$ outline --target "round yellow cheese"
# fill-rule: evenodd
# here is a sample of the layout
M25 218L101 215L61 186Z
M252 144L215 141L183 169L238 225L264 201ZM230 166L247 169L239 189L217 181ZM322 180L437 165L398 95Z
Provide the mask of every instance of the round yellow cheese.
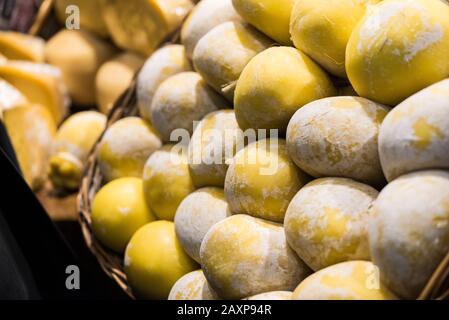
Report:
M203 271L210 285L221 298L235 300L270 291L287 291L292 290L306 277L311 273L308 268L287 245L282 225L245 215L234 215L214 225L206 235L201 246L200 253Z
M290 45L291 43L289 28L290 16L295 0L233 0L233 4L237 12L248 22L273 39L283 45Z
M92 229L95 236L103 244L110 249L122 254L133 235L138 229L146 224L155 220L155 218L145 201L143 190L143 184L141 178L121 178L113 181L102 187L95 196L92 203Z
M390 105L396 105L416 92L428 86L449 76L449 18L449 6L440 1L416 0L385 0L370 9L354 30L349 40L346 52L346 69L350 82L359 95L378 102Z
M220 300L216 294L210 287L204 275L202 270L198 270L187 274L178 280L172 288L169 295L168 300Z
M201 38L196 46L193 56L193 61L196 71L203 77L205 81L229 100L233 101L236 83L241 73L250 60L260 52L266 49L272 44L272 40L268 38L249 25L238 22L226 22L214 28Z
M403 298L408 299L416 299L421 292L435 270L449 250L449 171L421 171L405 175L392 182L382 190L375 204L369 228L369 243L373 261L379 268L382 279L389 288Z
M209 114L200 122L194 132L190 141L188 153L189 157L189 167L192 178L196 187L214 186L223 188L228 167L234 156L240 149L244 147L244 135L242 131L239 127L233 110L221 110Z
M378 135L380 126L389 109L364 98L356 97L332 97L313 102L298 110L290 121L287 132L287 145L289 154L295 163L303 170L316 178L329 176L350 178L373 185L379 185L385 182L380 164L378 149Z
M318 63L325 69L334 75L340 77L346 77L345 62L345 56L346 46L354 28L370 6L379 2L380 0L303 0L296 1L292 12L290 24L290 32L294 45L308 55Z
M200 246L206 234L214 224L224 219L232 214L226 201L223 189L210 187L197 190L189 195L182 201L177 209L174 220L176 233L179 240L186 253L195 260L200 263Z
M235 93L234 106L238 123L242 129L279 129L282 133L286 130L288 122L295 112L304 105L317 99L335 95L337 92L329 78L323 70L309 58L295 48L285 47L275 47L266 50L254 57L244 69L237 83Z
M309 178L288 157L284 140L279 139L265 139L251 144L236 154L227 172L225 184L225 192L228 203L232 212L238 214L245 214L277 222L283 222L286 210L291 200L302 186L306 184Z
M126 249L124 263L127 279L135 296L141 299L167 299L171 289L178 280L185 275L193 271L198 269L198 265L183 251L176 237L173 222L163 221L156 221L148 224L140 228L132 237Z
M147 120L151 121L151 106L154 95L157 89L161 83L170 77L178 73L190 71L191 69L190 63L186 55L184 46L180 45L167 45L154 52L147 60L140 71L137 80L137 99L140 115Z
M98 152L98 161L101 172L105 181L109 181L123 177L142 177L143 169L147 160L151 154L163 145L152 126L144 120L136 117L128 117L120 120L109 127L105 133L99 145Z
M314 181L303 187L295 196L289 205L286 214L284 224L287 239L289 244L309 267L316 271L337 263L352 260L369 260L370 256L368 244L368 229L369 211L378 194L377 190L367 185L343 178L323 178Z
M382 167L386 177L390 181L406 173L419 170L436 168L449 169L449 155L448 151L449 141L449 78L431 86L412 96L393 109L383 122L379 134L379 151Z
M207 33L215 27L223 23L230 21L241 21L241 17L236 12L232 4L232 0L202 0L193 9L186 20L183 24L181 32L181 43L186 47L186 53L189 58L192 58L194 50L199 40Z
M75 113L64 121L58 130L53 145L49 168L49 178L55 187L64 189L75 190L79 188L84 170L84 166L91 150L105 129L107 120L104 115L95 111L86 111Z
M143 57L130 52L125 52L102 64L97 73L95 79L96 97L97 105L100 111L107 114L115 102L124 92L129 86L137 70L143 65L144 61Z
M292 300L393 300L397 298L386 288L382 284L380 280L378 268L373 263L366 261L349 261L330 266L313 274L300 283L293 293Z
M147 202L157 217L161 219L173 221L179 205L187 196L195 190L189 171L187 155L185 151L179 152L171 145L167 145L162 148L151 155L145 165L143 175L145 195Z
M151 108L151 118L154 126L161 136L163 141L167 143L173 142L171 136L175 130L184 129L190 136L193 132L194 121L201 121L203 117L212 112L217 110L226 108L229 104L226 100L208 86L198 73L192 72L184 72L175 75L164 81L158 88L154 96Z

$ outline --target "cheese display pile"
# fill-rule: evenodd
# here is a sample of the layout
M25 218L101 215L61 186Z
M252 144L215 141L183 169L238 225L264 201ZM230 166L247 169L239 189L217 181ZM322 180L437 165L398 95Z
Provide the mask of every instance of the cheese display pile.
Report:
M99 137L97 157L104 184L92 200L92 231L102 245L123 258L123 267L134 296L140 299L200 300L223 299L273 300L417 299L437 267L449 251L449 3L439 0L110 0L56 1L55 11L63 24L69 4L79 6L81 30L62 29L48 41L14 32L0 32L0 108L27 182L36 189L48 178L57 189L76 190L79 186L89 153ZM130 84L135 74L138 116L122 118L106 128L106 113Z

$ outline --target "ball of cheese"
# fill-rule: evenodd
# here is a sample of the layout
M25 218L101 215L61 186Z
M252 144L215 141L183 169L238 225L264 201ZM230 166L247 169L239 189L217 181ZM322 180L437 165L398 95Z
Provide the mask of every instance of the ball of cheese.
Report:
M228 102L206 84L199 74L192 72L184 72L173 76L164 81L158 88L154 96L151 108L151 117L153 125L160 134L164 142L170 142L172 132L177 129L184 129L191 135L193 130L194 121L199 121L206 115L219 109L222 109L228 106Z
M290 32L294 45L317 62L325 69L334 75L340 77L346 77L345 64L345 56L346 46L354 28L370 6L379 2L380 0L304 0L300 1L296 1L291 15L290 28Z
M291 290L311 272L287 244L282 225L245 215L234 215L214 225L206 235L201 246L200 253L203 271L210 285L221 298L228 299L239 299L270 291Z
M308 178L288 157L284 140L279 139L265 139L251 144L236 154L227 172L225 184L225 192L231 211L238 214L245 214L277 222L283 222L286 210L291 200L302 186L308 182Z
M55 12L58 19L62 24L66 25L67 22L72 23L74 16L72 16L76 11L72 11L70 6L76 6L79 10L79 21L81 29L93 32L98 35L102 37L107 37L108 35L107 29L102 15L101 0L56 0L54 4Z
M97 73L95 79L96 97L97 105L100 111L106 114L108 113L114 103L130 85L136 71L143 65L144 61L143 57L130 52L125 52L102 64Z
M45 183L47 176L48 163L53 141L56 131L56 126L53 118L48 109L39 105L29 104L24 104L11 109L5 110L3 114L3 121L19 164L23 176L28 185L34 190L38 190Z
M53 144L52 153L50 160L49 173L49 177L55 187L64 189L75 190L79 188L84 170L84 166L91 150L105 129L107 120L103 114L95 111L85 111L76 113L66 119L58 130Z
M214 186L219 187L224 187L225 179L229 164L236 153L243 147L244 137L244 133L239 127L233 110L221 110L209 114L199 123L193 134L189 144L189 167L192 178L196 187Z
M216 294L210 287L204 275L202 270L198 270L187 274L178 280L172 288L169 295L168 300L220 300Z
M10 60L0 64L0 78L5 80L15 88L20 91L31 104L37 104L46 108L51 114L57 125L67 114L70 101L62 77L61 71L57 68L51 65L26 61L14 60Z
M443 171L422 171L403 176L391 183L383 189L375 203L374 214L369 226L369 241L373 262L380 268L381 276L386 285L403 298L413 299L418 296L437 267L449 250L449 172Z
M192 0L135 0L131 1L117 0L101 0L102 4L102 12L109 34L116 45L121 48L137 52L146 56L150 54L174 31L178 28L193 6Z
M291 43L289 29L290 16L295 0L232 0L233 4L237 12L248 22L273 39L283 45L290 45Z
M41 38L34 36L17 32L9 31L0 31L0 51L3 56L8 59L13 60L27 60L40 63L43 63L45 58L44 50L45 46L45 41Z
M116 51L113 46L97 37L92 34L79 30L70 30L64 29L51 38L47 43L45 49L46 60L51 64L57 67L61 70L64 82L67 86L70 95L74 103L80 105L92 105L96 103L95 90L95 77L98 70L103 63L112 58Z
M183 152L179 152L171 145L166 145L161 149L153 153L146 163L143 175L145 196L149 205L157 217L161 219L173 221L177 210L182 200L195 190L189 171L187 155Z
M296 252L301 259L311 268L316 271L337 263L352 260L370 260L368 241L368 227L369 211L378 194L377 190L367 185L343 178L322 178L309 183L298 192L289 205L285 217L284 226L288 243Z
M292 294L292 292L288 291L272 291L274 292L269 292L260 294L250 297L244 300L256 300L254 301L263 300L267 301L280 300L291 300Z
M167 45L154 52L147 60L140 71L137 80L137 99L140 115L147 120L151 120L151 105L155 93L160 84L171 76L181 72L191 71L190 63L187 58L184 46L180 45Z
M315 177L322 177L331 176L351 178L368 184L379 185L384 182L378 151L378 133L382 121L388 112L388 108L360 97L332 97L313 102L298 110L289 123L287 133L287 145L289 154L293 160L302 170Z
M382 284L380 280L378 268L373 263L366 261L349 261L330 266L311 275L299 284L293 293L292 300L394 300L395 296L386 288Z
M200 250L201 244L206 234L210 229L214 225L232 214L226 201L223 189L217 188L204 188L196 191L187 196L181 203L177 209L174 220L176 233L179 240L186 253L195 260L200 263Z
M120 120L109 127L105 133L99 145L98 154L98 160L100 169L105 181L110 181L117 178L126 177L142 177L143 169L147 160L151 154L163 145L152 126L144 120L136 117L128 117Z
M286 47L275 47L266 50L254 57L244 69L237 83L235 94L234 104L237 120L242 129L277 129L284 132L290 119L296 111L304 105L314 100L337 94L336 90L325 72L307 56L294 48Z
M198 265L183 251L176 237L173 222L163 221L156 221L148 224L140 228L132 237L126 249L124 262L125 272L133 293L137 298L148 299L167 299L171 289L176 282L186 274L198 269Z
M389 182L403 174L418 170L437 168L449 170L449 78L431 86L412 96L393 109L383 122L379 134L379 151L382 168Z
M112 181L101 188L95 196L92 203L92 229L95 236L104 245L110 249L122 254L133 235L138 229L146 224L155 220L155 218L147 204L144 197L142 180L139 178L123 178Z
M447 5L440 1L416 0L412 1L404 0L386 0L371 8L354 30L349 40L346 52L346 70L351 83L359 95L384 104L395 105L402 101L414 93L428 86L449 76L449 9Z
M181 43L185 46L187 55L189 58L193 58L193 53L196 46L200 39L207 33L215 27L223 23L230 21L241 21L241 17L236 12L232 4L232 0L201 0L191 12L182 27L181 34Z
M198 42L193 55L193 61L196 71L203 77L205 81L229 100L233 101L236 82L243 70L250 60L260 52L266 49L272 44L272 40L268 38L249 25L238 22L227 22L216 27L209 32Z

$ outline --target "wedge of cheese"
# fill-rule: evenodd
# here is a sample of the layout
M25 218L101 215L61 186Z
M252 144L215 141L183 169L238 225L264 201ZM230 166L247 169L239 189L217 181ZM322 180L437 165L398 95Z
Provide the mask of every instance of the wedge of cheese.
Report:
M56 132L56 126L50 113L47 108L37 105L29 104L6 110L4 113L4 122L9 136L17 157L21 170L26 181L33 190L39 189L43 184L46 179L48 162L54 137Z
M1 79L0 80L0 120L4 110L8 110L21 105L28 104L27 100L23 94L7 82Z
M138 52L147 56L154 51L163 40L181 24L184 18L192 8L194 4L191 0L102 0L102 12L109 32L116 45L122 48Z
M82 30L90 31L102 37L107 37L108 35L107 29L104 21L102 17L100 0L55 0L55 9L56 15L59 21L64 25L66 25L67 19L71 22L72 16L75 12L73 11L71 6L75 6L78 7L80 15L80 26Z
M61 73L58 68L45 64L22 61L9 61L0 65L0 77L7 81L18 90L32 103L41 105L49 110L55 122L58 123L64 118L68 110L69 100L66 89L63 83Z
M22 60L26 60L36 62L44 62L44 48L45 44L44 40L38 37L33 36L17 32L5 31L0 31L0 53L8 59Z

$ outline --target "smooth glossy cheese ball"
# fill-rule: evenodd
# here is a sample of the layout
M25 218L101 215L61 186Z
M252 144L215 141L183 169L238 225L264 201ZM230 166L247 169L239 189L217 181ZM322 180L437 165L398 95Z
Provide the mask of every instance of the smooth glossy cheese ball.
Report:
M239 14L248 22L273 39L283 45L290 45L291 43L289 28L290 16L294 4L294 0L232 0L234 7Z
M172 133L178 129L184 129L190 136L193 132L194 121L199 121L205 116L211 112L226 108L229 104L225 99L208 86L198 73L192 72L184 72L173 76L164 81L158 88L153 99L151 109L151 117L153 125L160 134L164 142L170 142Z
M359 95L378 102L390 105L396 105L416 92L428 86L449 76L449 18L449 7L441 1L416 0L412 1L404 0L386 0L371 8L354 30L349 40L346 52L346 70L351 83Z
M95 81L97 106L101 112L107 114L115 102L125 91L130 85L135 73L144 63L144 59L142 56L129 52L125 52L116 56L112 59L102 64L97 73Z
M176 233L179 240L186 253L195 260L200 263L200 250L201 244L206 234L213 225L226 218L232 214L226 201L223 189L217 188L202 188L188 195L181 203L177 209L174 221Z
M379 268L383 280L388 287L402 298L411 299L417 298L429 280L431 276L449 250L449 171L422 171L405 175L390 183L387 187L383 189L375 203L374 216L370 223L369 232L369 241L373 261Z
M95 236L103 244L110 249L119 253L123 253L128 243L135 232L141 227L155 220L155 217L146 203L144 196L142 179L138 178L121 178L113 181L107 184L98 191L93 200L92 207L92 229Z
M311 275L299 284L293 293L292 300L393 300L397 298L382 284L378 269L372 262L364 261L349 261L330 266Z
M260 294L250 297L244 300L252 300L256 301L261 300L269 301L280 300L291 300L292 294L292 292L288 291L272 291L274 292L269 292Z
M195 190L189 171L187 156L184 151L179 152L171 145L166 145L161 149L153 153L146 163L143 173L144 187L145 195L147 202L157 217L161 219L173 221L177 210L182 200Z
M368 241L368 231L369 211L378 194L377 190L367 185L343 178L322 178L309 183L298 192L289 205L284 222L284 226L288 242L302 260L311 268L316 271L337 263L352 260L370 260Z
M219 300L219 298L216 294L210 287L204 275L202 270L198 270L187 274L178 280L172 288L169 295L168 300Z
M275 47L266 50L254 57L244 69L237 83L235 93L234 106L238 123L242 129L279 129L282 133L286 130L289 120L297 110L306 104L315 100L337 94L336 90L326 73L314 62L304 54L294 48L288 47Z
M325 69L334 75L340 77L346 77L345 62L345 56L346 46L354 28L370 6L379 2L380 0L303 0L295 2L292 12L290 23L290 32L294 45L308 55L317 62Z
M187 56L192 59L194 50L197 44L203 36L215 27L223 23L230 21L240 21L242 20L235 10L232 4L232 0L203 0L195 6L182 26L181 35L181 43L185 46L187 55Z
M74 103L80 105L92 105L96 103L95 81L96 73L102 64L113 57L116 53L116 49L107 42L99 38L92 34L79 30L61 30L47 42L45 49L46 60L51 64L57 67L61 70L64 82Z
M209 114L199 123L193 134L189 144L189 148L188 152L190 173L196 187L214 186L223 188L228 167L234 156L240 149L244 147L244 133L239 127L235 117L235 112L232 110L221 110Z
M381 125L379 136L379 151L382 167L386 178L390 181L406 173L419 170L436 168L449 169L449 78L433 85L412 96L393 109Z
M282 225L245 215L234 215L214 225L208 233L203 241L200 252L203 271L210 285L221 298L228 299L239 299L270 291L286 291L293 290L297 284L310 274L310 270L297 256L287 244Z
M79 188L84 170L84 167L90 152L100 137L106 127L107 119L105 115L95 111L82 111L74 114L64 121L58 130L53 144L50 161L49 170L49 178L55 187L70 190L75 190Z
M140 228L132 237L126 249L124 263L124 267L128 282L134 295L138 298L143 299L167 299L171 289L178 280L185 275L193 271L198 269L198 265L184 252L176 237L173 222L163 221L156 221L148 224Z
M333 98L322 99L311 103L298 110L290 121L287 132L287 144L289 155L300 168L316 178L329 176L350 178L373 185L379 185L383 183L384 179L380 163L378 151L378 134L380 126L389 109L366 99L358 97L331 97Z
M100 169L105 181L110 181L117 178L124 177L141 177L143 172L144 165L151 154L162 146L162 142L151 125L144 120L136 117L128 117L120 120L109 127L105 133L99 145L98 154L98 160Z
M147 60L140 71L137 80L137 86L136 90L138 107L141 116L147 120L151 120L151 105L155 93L160 84L169 77L178 73L189 71L191 70L191 66L186 54L184 46L174 44L176 45L167 45L155 51Z
M288 157L284 140L280 139L265 139L251 144L236 154L227 172L225 184L225 192L228 203L232 212L238 214L245 214L264 219L277 222L283 222L286 210L291 200L302 186L303 187L309 180L308 176L301 171Z
M196 70L205 80L205 81L229 100L233 101L236 83L242 71L252 58L262 51L270 47L273 41L265 36L248 24L237 22L228 22L220 25L211 30L198 42L193 55L193 62Z

